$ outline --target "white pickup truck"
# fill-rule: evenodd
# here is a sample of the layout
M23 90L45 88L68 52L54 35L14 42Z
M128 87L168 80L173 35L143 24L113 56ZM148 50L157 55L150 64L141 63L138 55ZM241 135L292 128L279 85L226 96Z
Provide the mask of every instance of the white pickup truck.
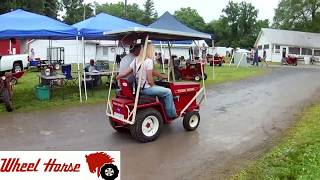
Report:
M28 66L28 54L20 54L18 55L8 55L0 56L0 72L12 71L13 73L21 71L24 69L26 69Z

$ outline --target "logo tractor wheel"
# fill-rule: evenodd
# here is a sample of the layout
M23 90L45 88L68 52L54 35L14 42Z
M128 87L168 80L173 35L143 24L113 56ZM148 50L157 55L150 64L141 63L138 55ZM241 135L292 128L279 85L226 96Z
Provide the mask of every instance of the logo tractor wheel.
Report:
M119 171L116 165L112 164L106 164L101 167L100 172L101 177L105 180L114 180L118 177L119 173Z

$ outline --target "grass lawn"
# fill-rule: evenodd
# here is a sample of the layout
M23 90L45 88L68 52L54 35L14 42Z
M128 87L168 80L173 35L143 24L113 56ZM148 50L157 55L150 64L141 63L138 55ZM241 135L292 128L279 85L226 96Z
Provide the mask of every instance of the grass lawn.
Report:
M234 179L307 179L320 179L320 104L318 104L310 107L305 110L301 118L292 129L290 129L281 143L270 152L268 153L262 158L235 176Z
M58 108L69 106L67 107L73 106L80 105L79 98L78 90L78 86L68 86L64 88L65 99L62 101L62 89L55 89L52 100L46 101L40 101L36 99L35 92L35 86L38 85L38 79L36 70L28 70L26 74L20 79L18 84L14 86L14 97L15 112L27 112L35 110ZM206 81L207 85L219 83L236 80L258 75L263 74L266 70L262 68L240 68L236 71L233 67L229 68L227 65L220 67L215 67L215 80L212 80L212 67L208 66L206 68L206 73L208 74L208 78ZM88 90L88 100L82 104L86 104L101 103L105 102L107 98L107 88L104 83L107 81L106 77L103 77L103 84L99 87L94 89L93 95L91 95L91 90ZM5 113L6 111L4 105L0 104L0 113ZM78 77L75 73L73 77Z

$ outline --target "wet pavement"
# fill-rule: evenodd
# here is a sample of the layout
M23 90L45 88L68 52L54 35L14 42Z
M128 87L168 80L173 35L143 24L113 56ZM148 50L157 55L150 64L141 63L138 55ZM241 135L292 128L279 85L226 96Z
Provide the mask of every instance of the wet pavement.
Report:
M312 101L320 90L320 69L306 68L272 68L271 72L264 76L214 86L207 90L208 95L207 105L203 106L200 112L201 116L201 123L197 130L192 132L186 132L183 128L181 119L174 121L171 126L165 126L161 135L155 142L143 144L137 142L128 134L117 133L109 125L105 113L105 105L91 105L74 108L26 113L17 113L0 116L0 150L121 150L121 161L122 179L128 180L159 179L218 179L221 174L228 169L227 165L234 159L255 148L259 145L268 142L268 139L280 133L295 119L295 115L306 105Z

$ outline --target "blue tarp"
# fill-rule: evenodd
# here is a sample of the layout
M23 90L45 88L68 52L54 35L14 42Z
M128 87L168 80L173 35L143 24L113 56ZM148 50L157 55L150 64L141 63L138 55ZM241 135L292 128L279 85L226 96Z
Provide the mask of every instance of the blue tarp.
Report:
M148 26L148 27L153 28L163 29L168 30L184 32L189 33L197 34L201 34L210 35L195 30L188 27L180 22L172 15L168 12L165 12L158 20ZM185 41L181 44L192 44L192 41Z
M75 38L77 34L77 29L61 22L45 16L32 13L19 9L8 13L0 15L0 39L17 38L26 38L49 39L68 39Z
M141 25L127 20L103 13L99 13L99 14L95 16L80 22L73 25L73 27L76 27L80 33L80 37L81 36L85 37L85 39L112 39L112 37L108 37L104 36L104 32L105 32L122 29L133 27L145 27Z

